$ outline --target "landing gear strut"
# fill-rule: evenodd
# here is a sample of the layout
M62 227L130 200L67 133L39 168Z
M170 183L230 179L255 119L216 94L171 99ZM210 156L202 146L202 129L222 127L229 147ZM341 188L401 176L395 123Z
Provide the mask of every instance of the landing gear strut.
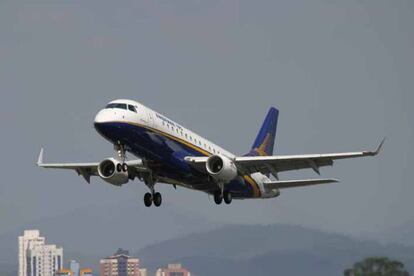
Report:
M117 144L114 145L114 149L117 151L118 155L122 162L123 163L125 162L126 158L126 150L124 145L119 141L118 140Z

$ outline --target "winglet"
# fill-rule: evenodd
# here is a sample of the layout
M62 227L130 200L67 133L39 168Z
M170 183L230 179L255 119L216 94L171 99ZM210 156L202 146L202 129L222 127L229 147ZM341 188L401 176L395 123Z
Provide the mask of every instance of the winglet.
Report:
M44 150L43 147L42 147L39 154L38 158L37 165L40 166L43 164L43 154Z
M381 150L386 139L385 136L377 148L373 153L374 156L379 154Z
M374 151L371 151L365 152L365 155L371 156L375 156L379 154L381 150L386 139L385 137Z

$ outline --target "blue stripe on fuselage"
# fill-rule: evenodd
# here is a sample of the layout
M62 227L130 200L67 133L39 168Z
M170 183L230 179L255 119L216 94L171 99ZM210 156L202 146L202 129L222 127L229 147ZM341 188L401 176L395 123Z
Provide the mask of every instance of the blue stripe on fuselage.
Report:
M181 139L151 128L137 124L124 122L109 122L107 123L95 123L95 129L105 138L115 145L118 141L125 145L130 152L139 157L144 158L149 161L149 165L156 174L163 177L167 177L183 183L189 184L195 189L212 193L217 189L217 185L213 182L209 181L208 175L200 172L191 167L183 158L187 156L205 156L209 154L205 151ZM253 196L253 188L240 177L227 184L226 188L230 190L235 198L249 198Z

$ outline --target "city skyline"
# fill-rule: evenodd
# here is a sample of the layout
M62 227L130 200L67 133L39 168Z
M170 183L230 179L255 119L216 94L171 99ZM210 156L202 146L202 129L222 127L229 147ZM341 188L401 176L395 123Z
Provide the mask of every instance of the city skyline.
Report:
M88 268L81 268L79 261L75 260L70 260L66 262L68 266L64 266L63 247L57 247L56 245L46 244L46 238L40 235L40 230L34 229L28 230L24 230L23 235L18 237L18 245L19 251L18 260L19 276L36 276L40 275L45 276L113 276L149 276L147 269L140 266L140 262L139 258L130 256L129 251L124 249L120 248L112 255L107 257L103 257L99 262L99 271L94 274L92 269ZM155 276L191 276L191 273L179 263L169 264L164 268L158 268L155 273ZM35 259L40 259L39 264Z

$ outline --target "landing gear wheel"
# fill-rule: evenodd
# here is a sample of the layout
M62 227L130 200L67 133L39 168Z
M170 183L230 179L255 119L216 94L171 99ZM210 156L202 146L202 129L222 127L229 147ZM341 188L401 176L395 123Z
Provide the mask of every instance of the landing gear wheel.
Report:
M146 207L150 207L151 206L153 201L152 194L150 193L146 193L144 196L144 203Z
M122 170L122 165L119 163L118 163L116 168L118 172L121 172Z
M128 165L125 163L123 163L122 166L122 170L125 172L129 171L128 170Z
M159 192L155 192L157 193L154 193L153 200L155 206L158 207L161 205L162 201L162 197L160 193Z
M214 200L217 205L220 205L222 202L223 198L221 194L222 193L218 191L214 193Z
M223 193L223 197L224 201L226 204L230 204L232 201L232 195L231 193L226 191L226 192Z

